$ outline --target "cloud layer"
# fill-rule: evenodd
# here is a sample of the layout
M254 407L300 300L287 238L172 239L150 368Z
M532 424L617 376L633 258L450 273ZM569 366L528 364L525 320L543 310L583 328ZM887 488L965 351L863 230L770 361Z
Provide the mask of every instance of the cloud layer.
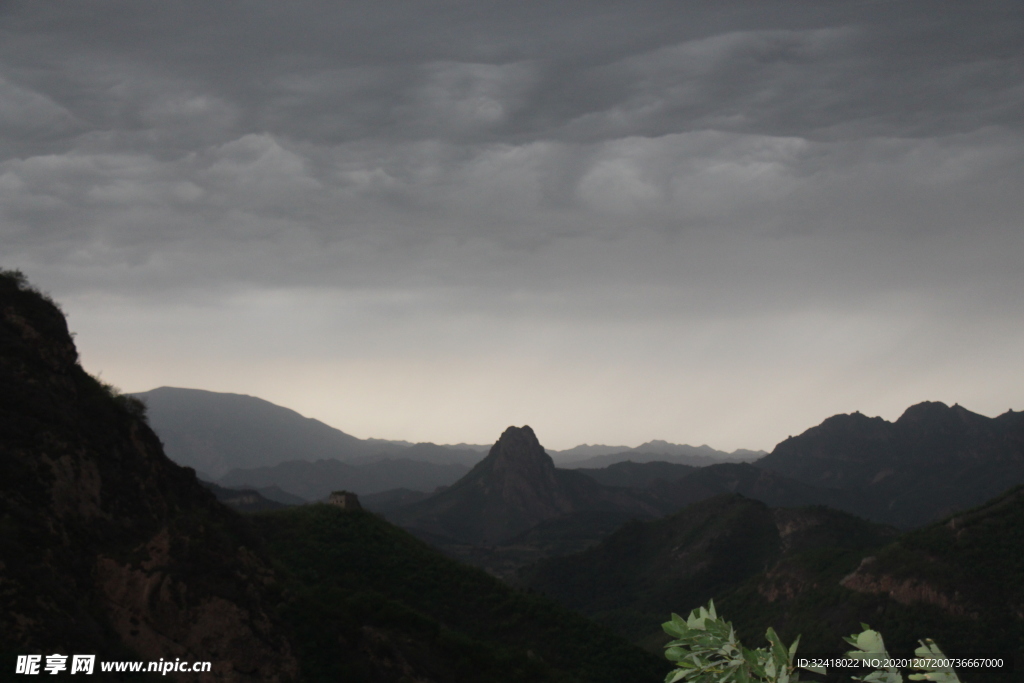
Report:
M81 2L65 7L18 1L0 6L0 264L20 268L66 303L88 360L130 390L168 383L261 394L364 436L486 441L508 423L530 421L558 448L584 441L638 442L656 438L764 448L840 409L892 414L916 400L941 399L992 412L1020 404L1021 274L1024 167L1024 38L1014 2L731 2L547 3L527 2L326 3L175 3Z

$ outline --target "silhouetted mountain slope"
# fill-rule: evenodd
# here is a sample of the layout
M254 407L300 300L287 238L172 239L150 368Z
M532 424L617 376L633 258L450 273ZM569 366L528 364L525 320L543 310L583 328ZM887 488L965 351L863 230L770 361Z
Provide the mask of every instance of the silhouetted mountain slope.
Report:
M423 501L412 504L393 513L390 518L401 525L465 543L492 545L507 540L544 520L576 512L591 510L616 510L644 516L656 514L655 508L624 491L604 488L582 473L556 469L530 427L509 427L492 448L487 457L455 484Z
M283 462L331 459L349 462L379 459L389 457L445 464L471 465L480 460L480 454L469 448L448 448L431 444L404 444L380 440L361 440L314 419L307 418L294 411L255 397L182 388L162 387L133 395L146 403L151 424L163 442L167 455L177 463L191 467L211 478L218 479L232 470L271 467ZM400 487L399 482L385 488Z
M772 510L760 502L735 495L723 495L702 501L666 518L647 522L630 522L596 546L580 554L549 559L522 570L520 576L525 585L549 595L565 605L577 609L636 641L656 646L662 639L659 626L672 611L684 614L712 598L718 600L781 561L806 551L836 556L877 546L895 536L896 531L823 507Z
M232 470L218 480L221 486L258 488L274 486L310 501L322 500L333 490L349 490L360 495L377 493L396 488L431 491L440 486L450 485L468 472L470 468L460 464L440 465L432 463L400 459L386 459L358 464L345 463L336 460L296 461L281 463L271 467Z
M293 681L298 665L286 640L273 622L268 605L275 577L268 563L251 550L256 544L239 517L219 504L190 471L174 464L162 454L160 443L140 415L141 405L113 392L83 371L60 310L14 275L3 272L0 281L0 479L0 653L91 653L106 658L210 660L216 652L218 681Z
M643 652L603 628L540 597L517 592L482 571L451 561L405 532L364 511L344 511L322 503L253 517L253 521L284 569L289 583L281 610L293 630L308 680L339 682L364 680L553 683L646 683L662 680L668 668L663 659ZM372 678L370 674L384 668L393 673L389 678Z
M180 464L192 467L217 479L232 469L270 466L288 460L348 459L365 454L362 441L314 419L304 417L296 412L252 396L170 387L162 387L133 395L145 402L152 427L160 436L169 457Z
M865 516L906 528L919 526L953 512L980 504L1019 482L1024 484L1024 414L1011 412L993 419L973 413L961 407L927 402L912 406L894 423L857 414L832 416L820 425L779 444L772 453L757 461L757 466L815 486L846 490L860 501L860 509Z

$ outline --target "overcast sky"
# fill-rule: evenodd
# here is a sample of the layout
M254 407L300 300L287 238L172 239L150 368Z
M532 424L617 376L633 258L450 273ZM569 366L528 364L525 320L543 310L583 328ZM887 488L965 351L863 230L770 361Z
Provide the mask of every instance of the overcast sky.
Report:
M510 424L531 424L544 445L563 449L583 442L634 445L650 440L766 449L836 413L857 411L893 419L914 402L939 399L990 415L1024 407L1024 8L1020 0L628 0L402 0L177 2L0 0L0 267L21 269L66 309L87 370L131 392L169 385L258 395L361 437L490 443Z

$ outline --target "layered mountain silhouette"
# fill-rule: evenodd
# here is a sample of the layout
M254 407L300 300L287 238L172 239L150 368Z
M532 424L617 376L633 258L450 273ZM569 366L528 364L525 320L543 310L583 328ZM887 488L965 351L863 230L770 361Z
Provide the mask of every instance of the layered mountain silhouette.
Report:
M955 510L976 505L1013 484L1024 482L1020 413L1011 413L992 419L934 402L911 407L896 424L860 415L838 416L779 445L773 453L754 463L721 463L700 467L664 462L622 462L603 468L557 469L529 428L510 428L472 471L449 488L431 496L392 496L380 507L390 519L466 561L478 564L506 577L526 563L582 549L603 539L614 527L630 519L670 515L686 507L723 494L738 494L772 507L821 505L901 528L913 528ZM458 544L488 547L483 549L453 548Z
M487 456L455 484L423 501L414 503L392 514L391 519L407 528L464 543L491 545L507 540L544 520L584 511L613 510L646 517L658 514L657 508L625 491L605 488L586 475L574 471L557 469L529 426L508 428L493 446Z
M560 467L575 469L580 468L597 468L627 461L636 463L665 462L701 467L722 463L751 462L765 455L765 451L756 451L741 449L731 452L720 451L704 445L698 447L670 443L660 440L653 440L634 448L616 447L584 446L557 453L554 457Z
M1024 413L1010 411L993 419L976 414L958 405L950 407L938 402L925 402L909 407L895 423L857 413L834 416L800 435L783 441L768 455L756 462L756 466L813 486L841 490L846 496L835 504L870 518L906 528L919 526L959 510L979 505L1015 484L1024 483Z
M133 395L146 403L149 420L153 428L160 436L169 457L179 464L193 468L206 477L217 479L232 469L270 466L289 460L350 459L366 453L359 439L311 418L307 418L296 412L252 396L170 387L162 387Z
M664 677L666 663L548 600L516 592L485 573L450 560L372 513L324 504L300 506L244 518L218 502L191 470L169 461L144 417L144 405L89 376L82 368L62 314L54 303L30 288L20 274L0 271L0 540L0 667L12 675L15 654L95 654L97 679L122 680L100 668L105 661L212 661L214 671L202 676L171 674L167 680L213 680L225 683L307 681L363 682L454 681L477 683L593 681L597 683L640 683ZM258 492L216 491L239 506L272 507ZM149 680L150 674L128 674L123 680Z
M193 468L205 479L217 481L232 470L264 468L295 461L337 460L357 466L364 462L388 458L395 458L447 465L460 464L468 467L480 460L482 455L470 447L446 447L433 444L411 444L373 439L363 440L289 409L252 396L170 387L163 387L132 395L146 403L150 423L163 442L168 456L177 463ZM396 482L392 488L404 485Z

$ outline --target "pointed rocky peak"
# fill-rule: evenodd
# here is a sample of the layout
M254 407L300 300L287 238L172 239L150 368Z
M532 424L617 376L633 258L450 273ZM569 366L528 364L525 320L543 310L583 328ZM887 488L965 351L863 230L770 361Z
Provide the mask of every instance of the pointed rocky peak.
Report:
M485 461L494 472L505 471L513 471L527 473L546 473L555 469L553 461L543 448L532 429L528 426L518 427L510 426L503 433L491 449Z

